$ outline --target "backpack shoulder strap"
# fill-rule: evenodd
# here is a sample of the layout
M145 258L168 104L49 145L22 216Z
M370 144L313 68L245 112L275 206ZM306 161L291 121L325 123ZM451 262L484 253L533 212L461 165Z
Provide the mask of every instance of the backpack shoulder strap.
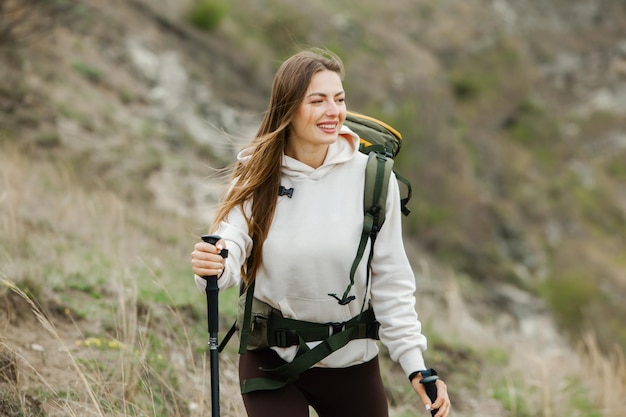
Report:
M385 214L388 186L390 177L393 170L394 160L390 157L388 157L376 152L369 152L365 175L364 198L363 205L365 217L371 216L375 226L375 234L379 231L385 220Z
M406 207L412 196L412 188L410 182L404 177L393 170L394 160L388 155L383 156L381 153L372 151L369 155L368 163L366 169L364 203L364 212L367 213L368 208L379 206L382 211L378 218L378 229L379 231L385 220L385 207L388 187L387 186L391 173L394 172L396 179L406 187L407 192L406 196L401 198L401 212L406 216L410 215L410 210ZM379 190L377 181L382 180L383 188ZM379 169L378 166L384 158L385 165ZM383 175L381 179L377 178L379 175Z
M357 252L350 271L350 282L341 299L335 294L328 294L338 300L340 304L345 305L356 298L349 295L351 289L354 284L354 279L358 266L362 259L368 240L371 240L370 255L368 259L367 279L369 283L369 265L372 257L375 239L385 220L385 215L388 186L390 177L393 170L393 159L375 152L369 152L365 173L364 197L363 201L364 219L362 232Z
M407 192L406 196L401 198L400 203L401 201L401 210L404 216L408 216L411 211L407 207L407 205L412 196L412 188L410 182L404 177L400 175L395 171L394 171L397 180L406 186Z

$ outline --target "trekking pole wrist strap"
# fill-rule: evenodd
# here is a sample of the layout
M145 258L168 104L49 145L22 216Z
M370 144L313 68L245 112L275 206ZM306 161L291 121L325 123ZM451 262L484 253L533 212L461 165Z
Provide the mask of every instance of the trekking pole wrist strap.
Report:
M408 377L409 381L412 381L417 375L421 375L422 379L430 376L434 376L438 375L436 370L432 368L427 368L429 369L420 370L412 372Z

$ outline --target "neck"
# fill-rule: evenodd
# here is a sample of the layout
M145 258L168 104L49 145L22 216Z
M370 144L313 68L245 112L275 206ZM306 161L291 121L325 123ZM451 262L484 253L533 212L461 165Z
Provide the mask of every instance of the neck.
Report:
M326 157L330 145L323 145L304 147L292 147L288 141L285 151L285 154L313 168L319 168L323 163Z

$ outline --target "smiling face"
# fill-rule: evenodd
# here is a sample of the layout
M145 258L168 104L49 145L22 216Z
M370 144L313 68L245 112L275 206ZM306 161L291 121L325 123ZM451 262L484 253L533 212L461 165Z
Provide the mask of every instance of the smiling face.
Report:
M285 150L286 154L314 167L320 166L323 162L329 145L336 141L346 116L345 94L340 76L336 72L328 70L322 70L313 75L304 97L292 119L290 134Z

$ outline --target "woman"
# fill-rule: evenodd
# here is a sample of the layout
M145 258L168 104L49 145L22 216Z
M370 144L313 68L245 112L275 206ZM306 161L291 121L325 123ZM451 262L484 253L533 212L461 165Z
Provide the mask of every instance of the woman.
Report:
M358 151L359 137L343 125L346 115L345 93L342 86L343 66L339 58L329 52L303 51L286 60L278 70L274 79L269 106L255 138L238 156L231 187L219 207L212 231L223 238L215 246L204 242L197 243L192 254L192 266L198 287L204 290L203 276L219 275L219 288L237 286L242 280L248 288L254 283L254 298L270 306L283 317L310 323L345 323L371 305L376 317L380 339L387 347L392 359L400 364L427 409L438 409L437 417L448 417L450 405L445 382L437 380L438 396L432 405L420 380L425 367L422 353L427 347L415 309L415 280L402 243L399 190L396 181L389 181L385 223L378 234L371 264L371 277L365 258L357 267L353 284L349 283L350 271L362 231L364 174L367 157ZM388 416L387 404L380 374L375 337L366 336L349 341L347 345L325 357L308 369L274 389L244 391L243 398L249 417L308 416L309 404L321 417L342 416ZM293 361L299 346L273 345L269 348L247 351L240 356L239 371L242 384L255 378L267 378L266 371ZM316 347L320 342L306 340L306 349ZM229 256L224 260L219 253L228 248ZM351 296L339 298L348 290Z

